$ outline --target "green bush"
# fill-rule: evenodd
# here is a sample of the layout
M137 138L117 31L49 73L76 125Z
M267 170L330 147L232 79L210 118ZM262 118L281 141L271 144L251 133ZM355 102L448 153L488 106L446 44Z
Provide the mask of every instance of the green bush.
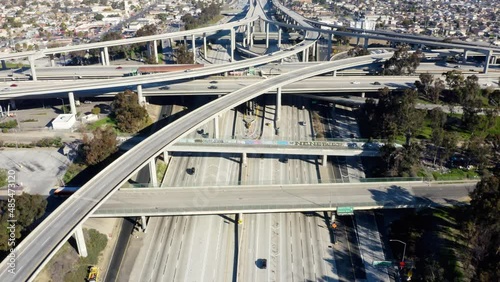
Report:
M77 175L87 167L86 165L82 164L81 164L74 163L70 164L67 171L66 172L63 177L63 181L64 183L68 183Z
M56 137L54 138L44 138L35 142L35 141L31 143L31 146L44 147L60 147L63 145L62 141L60 137Z
M11 120L9 121L8 121L0 123L0 128L5 129L9 129L14 128L18 126L17 120ZM4 132L3 129L2 132Z

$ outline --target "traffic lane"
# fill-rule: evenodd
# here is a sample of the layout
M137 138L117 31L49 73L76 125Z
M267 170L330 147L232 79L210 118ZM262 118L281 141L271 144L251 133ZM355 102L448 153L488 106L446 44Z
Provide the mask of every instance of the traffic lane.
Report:
M135 192L123 189L102 205L102 209L111 209L115 207L134 206L146 207L146 206L178 208L191 208L197 211L201 202L206 202L207 206L223 206L267 205L271 206L282 205L324 205L330 202L335 206L343 203L378 204L389 202L412 204L414 200L411 190L401 186L387 187L362 187L346 186L330 188L328 184L316 184L324 187L317 188L309 184L293 185L269 187L256 186L231 188L209 186L201 188L173 188L158 190L135 189Z
M347 253L336 253L335 257L339 273L343 273L342 277L342 281L353 281L366 279L366 274L363 261L360 254L358 238L356 232L354 220L353 216L338 216L336 220L338 228L333 232L337 236L336 241L337 245L342 244L347 248Z

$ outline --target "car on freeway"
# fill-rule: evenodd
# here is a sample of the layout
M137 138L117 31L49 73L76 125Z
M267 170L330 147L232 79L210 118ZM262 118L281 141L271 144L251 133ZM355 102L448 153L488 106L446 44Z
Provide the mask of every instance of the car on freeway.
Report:
M183 72L190 72L191 70L192 69L187 69Z
M352 81L351 84L354 84L357 85L361 83L358 81Z
M8 91L12 89L8 87L7 87L6 87L2 90L4 91Z
M214 85L212 85L207 88L209 89L217 89L218 87Z
M18 87L18 85L16 84L11 84L10 87Z
M188 168L187 171L188 174L193 175L195 172L195 167L190 167L192 168Z
M453 67L456 69L461 68L461 66L457 65Z
M120 66L116 67L116 69L123 69L121 68L123 67Z
M215 80L212 81L210 81L210 84L216 84L219 82Z
M287 162L288 164L288 158L284 157L286 158L283 158L280 160L281 162L286 164Z
M159 87L160 90L169 90L170 88L171 87L167 85L165 86Z
M85 99L84 104L91 104L92 102L88 100L86 100Z
M306 121L303 121L299 122L299 124L305 126L306 125Z
M262 269L267 269L267 259L258 259L257 262L257 266Z
M376 81L372 84L377 85L381 85L381 83L377 81Z

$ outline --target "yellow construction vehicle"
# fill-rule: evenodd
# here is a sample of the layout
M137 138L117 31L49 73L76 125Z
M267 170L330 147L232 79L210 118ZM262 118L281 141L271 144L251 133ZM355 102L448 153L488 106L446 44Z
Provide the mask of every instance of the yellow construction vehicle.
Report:
M98 267L94 266L91 266L90 269L87 281L90 282L98 282L99 271Z

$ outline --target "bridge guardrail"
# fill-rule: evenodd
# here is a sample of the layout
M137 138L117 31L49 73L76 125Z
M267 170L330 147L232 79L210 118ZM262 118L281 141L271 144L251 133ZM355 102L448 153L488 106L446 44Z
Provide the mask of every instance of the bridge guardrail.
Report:
M234 183L220 183L216 182L210 183L204 183L198 187L232 187L237 186L274 185L284 185L323 184L349 184L353 185L367 183L379 183L406 182L423 183L423 177L397 177L395 178L361 178L359 182L353 182L347 183L339 179L323 179L310 181L307 183L296 181L281 182L277 181L268 180L260 181L246 181L244 182L238 181ZM154 188L185 187L196 187L191 184L187 185L176 185L164 187L153 187L148 183L130 183L125 187L121 188Z

